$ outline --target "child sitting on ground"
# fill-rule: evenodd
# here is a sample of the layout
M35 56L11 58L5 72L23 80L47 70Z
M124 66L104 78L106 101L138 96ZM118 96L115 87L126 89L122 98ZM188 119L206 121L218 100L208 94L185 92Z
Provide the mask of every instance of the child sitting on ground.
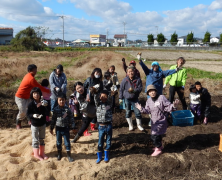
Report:
M51 93L42 92L43 99L45 99L48 103L47 108L46 106L47 111L46 116L46 121L49 122L50 122L49 116L50 116L51 105L50 101L51 103L50 99ZM47 79L43 79L41 83L42 86L47 89L49 90L51 89L47 87L49 86L49 81Z
M179 102L180 101L176 99L172 104L168 101L164 95L158 95L156 87L153 85L148 85L147 88L147 94L151 97L146 101L146 105L144 109L139 103L135 104L136 108L138 108L139 109L141 113L150 114L151 114L151 138L155 147L154 151L151 156L157 156L162 153L163 146L162 145L162 137L166 132L168 124L166 114L167 116L167 112L171 112L175 110Z
M97 121L99 125L98 129L99 131L98 151L97 154L98 158L96 162L97 164L101 162L103 153L104 139L106 135L106 147L104 152L105 154L104 162L105 160L106 164L109 160L109 151L111 146L112 136L112 102L111 97L108 91L106 90L102 90L100 94L95 94L94 96L96 108Z
M57 145L58 155L57 159L60 160L61 160L62 156L62 137L63 135L65 145L66 147L67 155L69 162L73 162L74 160L71 156L70 134L70 128L73 129L75 128L74 118L70 109L65 103L66 103L66 95L62 93L59 93L57 97L58 104L59 105L54 108L51 126L50 129L50 133L53 134L53 130L55 125L56 125L56 131ZM70 126L71 124L71 128Z
M77 107L76 108L77 104L76 106L77 101L75 96L73 92L70 96L69 103L69 109L70 107L72 114L73 112L74 117L77 117L78 116Z
M200 95L197 91L195 85L191 85L189 91L190 89L190 96L189 94L190 104L190 109L191 111L194 115L196 120L198 121L196 121L199 125L201 118L201 106Z
M32 144L34 156L35 157L41 161L49 158L44 154L45 145L44 141L45 137L46 117L46 108L43 106L47 106L47 101L44 100L40 101L42 94L42 93L40 89L41 88L35 87L31 90L30 95L30 99L33 100L29 103L27 111L27 115L29 118L31 122L32 140Z

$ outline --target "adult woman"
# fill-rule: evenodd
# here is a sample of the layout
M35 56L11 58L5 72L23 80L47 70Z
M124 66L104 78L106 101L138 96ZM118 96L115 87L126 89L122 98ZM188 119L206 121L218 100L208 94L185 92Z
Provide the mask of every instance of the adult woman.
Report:
M89 93L91 90L91 93L97 92L98 93L103 90L102 74L102 70L99 68L95 68L92 72L90 77L87 78L84 84L84 88L87 89L87 93ZM96 130L95 127L97 120L97 118L96 117L92 119L91 126L91 130L94 131ZM94 99L93 97L91 101L91 103L94 103L95 105Z
M82 111L82 125L80 129L72 142L75 143L84 133L84 136L87 136L91 135L88 131L87 129L91 121L96 118L96 109L95 104L93 100L94 99L93 96L91 96L87 95L87 88L86 90L81 82L76 82L74 86L77 92L76 95L77 102L74 103L78 103L80 108L80 111ZM90 110L94 111L93 113L89 112L89 108L86 108L86 100L87 101L89 107L90 105Z
M59 104L58 103L56 100L59 93L61 92L65 94L66 94L66 91L67 81L65 73L63 71L63 67L60 63L55 70L54 68L54 70L51 74L49 78L50 88L52 93L50 99L51 97L51 112L53 112L55 107Z
M177 64L170 67L170 69L180 68L181 70L176 73L171 75L166 78L164 84L163 88L165 88L168 82L169 82L170 86L169 93L169 101L172 103L174 99L175 92L177 92L177 93L182 104L184 110L188 109L187 108L187 107L184 95L184 87L186 83L187 75L186 69L182 67L185 63L186 62L184 58L183 57L179 57L177 60Z

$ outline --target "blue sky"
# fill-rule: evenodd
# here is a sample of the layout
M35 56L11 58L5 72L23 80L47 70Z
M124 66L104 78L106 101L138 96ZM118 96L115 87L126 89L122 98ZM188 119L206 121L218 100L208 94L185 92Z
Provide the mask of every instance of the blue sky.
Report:
M184 1L174 0L135 0L66 0L1 0L0 13L0 27L13 27L15 34L28 26L40 26L49 27L51 31L47 36L47 38L62 38L62 18L56 17L63 14L66 16L65 21L65 39L70 40L80 38L88 39L90 34L106 34L108 28L109 32L109 38L113 38L113 34L119 34L123 33L123 22L126 21L126 32L129 39L139 39L146 40L149 33L156 35L158 25L158 33L161 32L168 38L175 31L181 36L185 35L193 30L196 37L202 37L207 30L211 31L212 36L218 36L222 31L222 0L188 0Z

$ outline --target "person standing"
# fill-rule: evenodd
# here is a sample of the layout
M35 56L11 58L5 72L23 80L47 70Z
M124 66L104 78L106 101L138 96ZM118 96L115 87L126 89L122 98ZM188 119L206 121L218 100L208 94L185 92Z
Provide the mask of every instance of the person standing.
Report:
M51 97L51 112L53 112L55 107L58 105L57 98L58 94L62 92L62 93L66 94L67 79L65 73L63 71L63 66L60 64L59 64L56 69L54 69L49 78L50 88L52 93L50 99Z
M50 90L45 88L38 83L35 78L34 78L37 72L37 66L34 64L30 64L27 69L28 71L28 72L24 77L15 95L15 101L18 107L19 111L19 112L16 118L16 129L21 129L21 121L25 119L28 106L29 103L31 102L30 97L30 93L32 89L32 88L37 87L43 92L50 93ZM29 123L31 126L30 120Z
M127 77L124 78L121 83L120 87L119 96L120 102L122 102L124 98L126 106L126 119L129 125L129 131L132 131L133 129L132 114L131 110L131 106L132 104L133 108L136 118L137 126L140 131L142 131L144 130L141 123L141 119L142 117L140 111L135 107L135 103L138 103L138 97L142 90L142 82L140 78L136 76L135 75L135 67L133 66L128 66L127 71Z
M170 69L180 68L180 71L178 71L174 74L170 75L167 77L166 77L163 88L165 88L169 81L170 86L169 93L169 100L172 104L174 100L174 96L176 91L182 104L184 110L188 109L187 108L187 105L185 99L184 93L184 89L186 82L187 76L187 72L185 68L183 66L185 63L186 62L184 58L183 57L179 57L177 60L177 64L170 67Z

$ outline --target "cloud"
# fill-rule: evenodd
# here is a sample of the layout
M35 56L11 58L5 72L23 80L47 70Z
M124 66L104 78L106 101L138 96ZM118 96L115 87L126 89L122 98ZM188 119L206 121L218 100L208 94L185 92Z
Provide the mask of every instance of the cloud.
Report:
M66 0L57 0L58 3L62 3L67 1Z
M213 1L209 7L209 10L222 10L222 1L220 0L216 0L214 1Z

